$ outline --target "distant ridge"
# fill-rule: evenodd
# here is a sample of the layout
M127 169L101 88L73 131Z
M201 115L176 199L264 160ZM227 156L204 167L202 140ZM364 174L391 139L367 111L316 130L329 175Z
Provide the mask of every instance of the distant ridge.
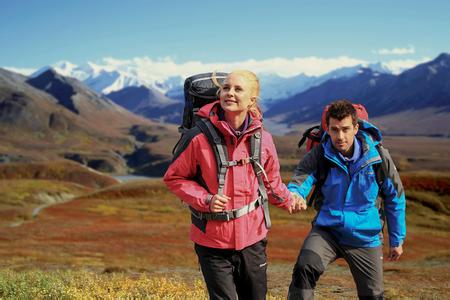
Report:
M71 85L75 82L71 82L67 79L61 76L52 69L49 69L37 77L27 80L27 83L54 96L58 100L58 104L62 105L74 113L79 114L79 112L74 103L71 97L76 94L74 87Z
M175 143L178 136L175 126L160 124L136 115L121 107L105 97L94 92L76 79L63 76L52 70L48 70L31 79L0 68L0 163L44 161L63 159L69 159L104 172L123 174L134 169L127 166L128 157L134 157L134 153L144 146L148 157L158 157L158 165L167 165L171 157L169 147L164 143ZM153 132L154 137L150 145L137 139L132 129L138 127ZM163 168L150 170L160 177ZM146 161L149 165L153 161ZM161 139L162 134L165 138Z
M116 103L129 110L137 114L145 117L163 122L177 123L181 123L181 114L184 104L169 98L157 91L143 86L138 87L128 87L116 92L105 95Z
M17 130L47 132L50 130L79 130L89 132L89 126L80 118L75 114L69 112L69 110L62 109L58 104L58 100L49 94L34 87L28 84L23 76L0 68L0 122L3 128L8 127L12 127Z
M52 95L58 102L58 103L74 113L79 114L82 118L91 123L96 125L97 129L101 129L107 136L110 131L114 136L113 130L119 128L128 127L139 124L150 124L150 121L138 116L116 104L104 96L93 91L83 83L74 78L66 77L59 74L54 69L50 69L29 80L26 82L35 87Z
M396 125L396 133L414 134L414 122L419 120L409 119L408 115L420 116L427 120L432 120L434 115L438 122L420 123L420 126L427 126L425 130L420 129L421 132L426 131L430 134L450 135L450 122L442 123L446 118L450 118L450 54L444 53L428 63L421 64L398 75L386 74L381 74L370 69L362 69L358 75L347 78L331 79L306 91L293 96L274 105L265 113L265 117L280 123L291 125L319 121L323 107L334 100L347 99L353 102L365 104L371 118L375 117L383 123L383 117L396 114L407 119L403 119ZM404 113L409 111L417 113Z

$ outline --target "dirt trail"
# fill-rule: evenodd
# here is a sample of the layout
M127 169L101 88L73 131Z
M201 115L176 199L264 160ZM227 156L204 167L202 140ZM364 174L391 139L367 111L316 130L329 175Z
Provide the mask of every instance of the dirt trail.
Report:
M41 192L35 195L34 194L34 199L38 201L43 204L33 208L31 215L31 219L35 219L44 209L54 205L68 202L72 200L76 197L74 194L61 192L53 193ZM20 226L28 220L20 220L14 222L9 225L9 227L16 227Z

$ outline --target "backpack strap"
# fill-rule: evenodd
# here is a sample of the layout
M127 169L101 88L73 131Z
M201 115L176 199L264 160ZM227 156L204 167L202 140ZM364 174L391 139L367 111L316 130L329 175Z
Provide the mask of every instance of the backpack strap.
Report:
M201 133L200 129L196 126L188 130L184 131L180 138L174 147L172 151L173 157L171 162L175 161L188 146L192 139L197 135Z
M253 166L253 169L257 177L258 183L258 189L262 200L264 215L265 224L267 229L271 229L271 221L269 212L268 197L267 191L265 187L263 177L263 173L267 177L265 173L264 169L261 165L261 145L262 135L260 130L251 136L250 145L250 150L252 157L251 161Z
M381 145L381 143L380 143L376 145L376 148L380 156L382 161L381 164L379 164L375 165L375 172L378 185L380 189L384 183L386 176L387 178L388 170L388 159L386 155L387 154L388 155L388 150Z
M243 216L253 211L260 206L263 205L263 200L261 196L255 200L248 204L240 208L226 211L218 212L212 213L214 212L201 212L189 206L192 215L198 219L203 220L229 221Z
M386 177L388 173L388 165L387 159L385 154L388 150L379 143L375 146L381 158L381 163L373 166L379 190L377 197L376 203L376 207L378 208L380 219L382 226L379 236L380 239L383 243L384 237L383 233L385 225L386 214L385 214L383 198L382 191L382 187L384 183Z
M326 180L331 166L329 161L325 158L324 151L322 144L317 145L319 153L317 162L316 181L313 192L307 203L308 207L314 207L315 210L319 211L322 205L323 199L321 189Z
M215 154L218 174L217 173L218 183L218 194L223 196L223 191L225 183L225 178L227 170L228 164L228 154L226 146L223 138L219 135L214 127L211 122L207 119L201 118L196 124L205 135L213 149Z
M302 137L298 143L298 148L302 148L300 147L305 143L308 138L311 139L316 142L320 142L320 141L322 134L320 134L316 136L310 133L315 130L321 130L320 125L316 125L308 129L303 133Z

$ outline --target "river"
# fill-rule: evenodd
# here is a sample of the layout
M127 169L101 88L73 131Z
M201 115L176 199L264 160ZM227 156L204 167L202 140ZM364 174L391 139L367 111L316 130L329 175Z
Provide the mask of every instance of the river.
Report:
M127 182L141 180L148 180L152 179L156 180L158 179L162 179L162 177L152 177L136 175L128 174L129 175L125 175L111 176L117 179L121 182Z

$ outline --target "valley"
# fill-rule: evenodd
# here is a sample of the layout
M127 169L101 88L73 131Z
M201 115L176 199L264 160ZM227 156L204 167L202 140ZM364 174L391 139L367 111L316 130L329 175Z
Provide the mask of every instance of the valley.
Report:
M168 284L167 293L175 295L188 286L196 285L195 289L187 289L192 293L205 297L204 290L192 243L188 237L190 222L188 208L169 192L159 178L120 183L109 177L72 163L56 167L42 163L34 166L4 164L0 169L0 212L2 216L0 224L0 267L9 272L8 278L19 280L18 274L35 274L53 282L69 282L81 274L90 280L90 293L103 294L117 277L128 283L127 287L115 282L117 290L126 291L128 296L139 295L139 287L142 281L159 280ZM386 296L390 298L438 298L450 296L447 283L450 263L449 240L450 216L450 170L448 166L450 140L439 138L401 138L387 138L386 143L399 165L407 196L407 215L408 231L404 255L399 263L385 262L385 274ZM285 298L293 264L315 213L312 209L297 215L291 215L272 206L271 211L273 227L269 235L269 295L274 299ZM345 262L340 260L325 273L317 289L319 297L325 299L354 297L354 288L349 271L345 267ZM297 137L276 137L285 182L289 180L290 170L301 154L295 148ZM33 216L33 208L48 204L49 198L41 195L52 196L55 201L41 210L38 215ZM159 289L150 290L149 284L147 292L158 296ZM72 176L64 175L70 167ZM70 201L61 196L71 194ZM414 290L408 289L409 284L416 286ZM77 288L64 284L67 289ZM80 176L73 175L80 171Z

